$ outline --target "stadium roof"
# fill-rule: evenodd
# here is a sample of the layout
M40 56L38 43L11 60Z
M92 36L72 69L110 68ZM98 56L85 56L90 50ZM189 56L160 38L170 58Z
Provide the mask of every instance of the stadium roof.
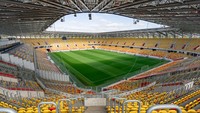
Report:
M78 37L103 37L101 38L108 37L128 37L132 36L137 37L169 37L167 36L176 37L182 37L184 35L188 35L190 34L185 34L181 31L178 29L166 27L167 28L158 28L146 29L132 30L116 31L111 32L95 33L78 32L67 32L51 31L46 31L41 34L44 35L50 35L48 36L57 35L59 37L61 37L66 36L67 38Z
M92 13L90 12L99 13L106 13L120 15L137 19L140 19L152 22L169 26L173 28L179 28L184 32L193 32L200 33L200 0L0 0L0 33L3 34L15 35L19 34L38 33L43 31L47 28L53 23L65 15L79 13Z

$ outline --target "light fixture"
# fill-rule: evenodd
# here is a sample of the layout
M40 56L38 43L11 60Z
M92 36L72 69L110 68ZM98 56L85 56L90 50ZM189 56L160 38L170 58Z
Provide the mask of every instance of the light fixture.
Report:
M137 24L137 22L134 18L133 23L133 24Z
M91 19L92 21L92 16L90 12L88 15L90 21Z
M139 19L133 19L133 24L135 24L139 23Z
M65 18L63 16L61 19L61 22L65 22Z

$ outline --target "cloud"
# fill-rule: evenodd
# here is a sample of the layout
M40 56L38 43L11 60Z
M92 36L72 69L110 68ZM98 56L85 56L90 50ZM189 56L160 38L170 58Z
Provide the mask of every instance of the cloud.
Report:
M160 27L160 25L143 21L138 22L140 23L134 24L133 23L133 19L127 18L125 17L108 14L92 14L92 20L89 20L87 14L78 14L76 18L71 15L65 16L65 22L62 22L59 20L52 25L52 27L48 28L47 31L57 31L76 32L107 32L111 31L130 30L139 29L152 28L156 28Z

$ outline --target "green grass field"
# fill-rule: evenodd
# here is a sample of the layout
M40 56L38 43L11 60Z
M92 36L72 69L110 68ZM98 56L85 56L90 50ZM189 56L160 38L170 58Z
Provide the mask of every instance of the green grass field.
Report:
M123 79L125 77L129 77L141 72L141 68L145 68L142 70L145 71L151 69L155 67L163 64L169 62L169 61L151 58L138 56L131 55L113 52L106 51L102 50L79 50L81 51L60 52L49 53L50 56L59 67L60 67L65 73L67 68L67 72L72 74L70 75L75 76L77 80L86 86L98 86L104 84L113 82L117 80ZM148 69L147 67L148 64Z

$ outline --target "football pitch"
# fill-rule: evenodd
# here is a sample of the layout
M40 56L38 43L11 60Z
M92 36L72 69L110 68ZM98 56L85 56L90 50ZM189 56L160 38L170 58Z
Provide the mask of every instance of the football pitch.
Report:
M58 65L63 72L66 72L72 76L77 80L86 86L99 86L103 84L115 82L117 80L123 79L137 74L148 70L161 65L170 61L164 60L163 60L152 58L138 56L107 51L101 50L77 50L79 51L75 51L57 52L49 53L49 55L54 62Z

